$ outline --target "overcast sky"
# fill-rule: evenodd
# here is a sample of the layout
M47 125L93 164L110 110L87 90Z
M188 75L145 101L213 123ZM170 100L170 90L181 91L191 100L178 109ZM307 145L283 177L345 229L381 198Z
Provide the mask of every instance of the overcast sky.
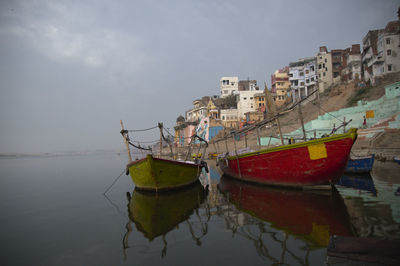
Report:
M319 46L326 45L329 50L349 47L353 44L360 43L368 30L382 28L390 21L397 19L398 1L383 0L301 1L253 0L239 1L218 0L168 1L145 1L67 0L63 1L43 0L1 0L0 5L0 152L49 152L70 150L119 149L124 148L120 131L119 119L123 120L126 128L132 129L152 127L159 121L172 128L177 117L192 107L192 100L203 96L219 94L219 81L222 76L237 76L241 79L256 79L259 85L270 82L270 75L276 70L299 58L313 56L318 52Z

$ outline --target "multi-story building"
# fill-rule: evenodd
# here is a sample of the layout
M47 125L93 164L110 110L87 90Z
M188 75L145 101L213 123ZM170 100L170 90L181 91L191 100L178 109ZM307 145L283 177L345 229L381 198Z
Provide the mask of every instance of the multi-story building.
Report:
M266 104L266 97L265 93L260 93L262 92L254 94L254 102L256 110L264 113L265 112Z
M291 85L292 95L292 99L294 103L306 97L316 89L317 76L316 65L316 57L311 57L309 58L305 58L289 64L289 80Z
M222 123L224 127L229 128L238 128L239 125L238 120L238 109L230 108L232 109L224 109L220 110L220 114Z
M392 72L396 72L400 71L400 21L393 21L388 23L384 30L379 32L378 36L377 45L377 57L382 59L376 61L376 68L377 72L375 76L378 77Z
M346 65L346 49L333 49L335 50L331 50L332 60L333 83L334 84L339 84L341 81L341 74L344 67L345 69Z
M366 36L363 39L363 49L361 57L362 65L362 75L364 79L365 82L369 82L374 83L374 75L373 64L374 62L377 58L377 44L378 36L381 30L373 30L368 32Z
M238 77L222 77L220 80L220 87L221 97L226 97L230 95L238 93L239 89L238 88L239 82Z
M363 39L363 49L361 61L362 61L362 73L365 82L370 82L375 85L375 79L391 73L400 71L400 58L399 60L400 52L400 12L398 12L399 20L389 22L384 29L369 31Z
M331 50L332 60L333 84L339 84L343 82L347 82L356 78L360 78L361 74L361 70L360 66L361 62L360 57L360 44L353 44L351 48L341 49L337 49ZM348 66L349 62L352 63Z
M330 52L328 52L328 50L326 46L322 46L319 48L319 52L316 57L317 61L318 85L319 91L322 92L326 89L332 85L333 81L332 60L332 56Z
M345 57L346 65L342 70L341 78L343 82L348 82L358 80L362 79L361 78L361 60L360 45L358 44L353 44L351 48L347 48L345 53Z
M282 69L276 70L271 76L271 93L273 97L273 99L277 107L281 106L282 105L288 100L288 93L290 89L289 72L289 67L285 67Z
M201 99L197 99L192 102L194 107L186 112L186 121L191 122L197 122L201 120L203 118L208 116L207 105L208 102L210 97L208 97L206 96Z
M256 111L255 96L255 95L260 92L255 90L253 91L239 91L239 96L238 94L239 100L237 105L238 113L238 119L245 119L245 113L253 111Z

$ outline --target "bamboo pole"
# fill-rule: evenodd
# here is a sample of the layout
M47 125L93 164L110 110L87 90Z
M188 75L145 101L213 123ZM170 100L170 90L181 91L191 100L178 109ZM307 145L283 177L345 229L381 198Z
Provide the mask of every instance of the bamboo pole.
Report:
M346 117L344 117L343 120L343 133L346 133Z
M242 177L241 172L240 166L239 157L237 150L236 141L236 134L237 133L233 134L234 146L236 157L238 168L239 172L239 176L240 178Z
M162 154L162 125L163 127L162 123L158 123L158 124L160 131L160 150L159 148L160 154L160 158Z
M259 130L260 131L258 126L256 130L257 132L257 136L259 149L261 149L261 144L260 134Z
M129 144L127 138L127 136L124 132L123 135L124 140L127 150L128 154L129 162L132 162L132 157L130 151ZM125 130L124 127L122 120L120 120L121 127L122 129L122 133Z
M279 118L280 117L276 116L276 120L278 125L279 132L281 141L281 144L284 145L284 142L282 132L280 123Z
M298 108L299 116L302 128L303 134L303 138L305 142L306 140L306 133L305 131L303 118L302 113L301 103L299 103Z

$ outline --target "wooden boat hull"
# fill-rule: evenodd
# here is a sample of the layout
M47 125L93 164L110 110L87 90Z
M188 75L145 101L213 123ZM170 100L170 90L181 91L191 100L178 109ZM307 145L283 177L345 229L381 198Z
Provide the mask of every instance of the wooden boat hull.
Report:
M235 205L239 210L246 212L257 218L270 223L272 227L282 230L293 236L303 239L312 244L313 247L327 247L329 242L329 237L334 234L346 235L350 236L353 235L347 212L346 207L339 193L335 190L323 193L321 191L315 192L290 189L286 189L275 187L258 186L250 183L242 182L223 176L220 181L218 187L221 192L228 195L229 201Z
M129 217L135 224L138 230L142 232L150 241L159 236L164 235L175 228L180 223L188 219L195 209L197 209L205 198L205 191L198 180L196 183L185 188L174 191L174 193L165 192L159 193L142 191L135 188L128 206Z
M147 155L145 158L131 162L127 166L128 169L133 182L138 189L147 190L153 190L157 191L162 190L168 190L175 189L190 185L197 181L202 169L202 165L189 162L170 160L155 158L151 155Z
M368 173L372 170L374 161L374 154L371 154L373 155L357 158L350 158L347 164L345 171L345 173Z
M357 129L352 129L347 133L333 136L304 142L295 144L291 144L239 155L220 159L218 162L220 169L226 174L237 179L269 185L292 186L300 187L333 184L342 176L348 160L351 148L357 136Z

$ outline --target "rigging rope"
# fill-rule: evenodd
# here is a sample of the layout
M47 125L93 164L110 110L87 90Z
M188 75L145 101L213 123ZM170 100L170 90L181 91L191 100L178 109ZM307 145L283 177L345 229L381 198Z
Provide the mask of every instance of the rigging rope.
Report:
M157 128L158 128L158 124L157 126L145 129L131 130L127 130L125 131L132 132L139 132L151 130Z
M329 112L324 109L320 106L317 107L326 113L339 121L343 123L344 121L340 119L337 117L336 117ZM311 103L311 99L310 101L307 97L306 99L307 101Z
M186 139L190 139L191 137L192 136L186 137L176 137L169 132L166 128L163 128L168 134L169 135L175 139L173 140Z
M134 144L129 140L128 139L128 143L132 146L136 148L141 150L145 150L152 151L152 148L145 148L140 146L140 143L138 146Z

